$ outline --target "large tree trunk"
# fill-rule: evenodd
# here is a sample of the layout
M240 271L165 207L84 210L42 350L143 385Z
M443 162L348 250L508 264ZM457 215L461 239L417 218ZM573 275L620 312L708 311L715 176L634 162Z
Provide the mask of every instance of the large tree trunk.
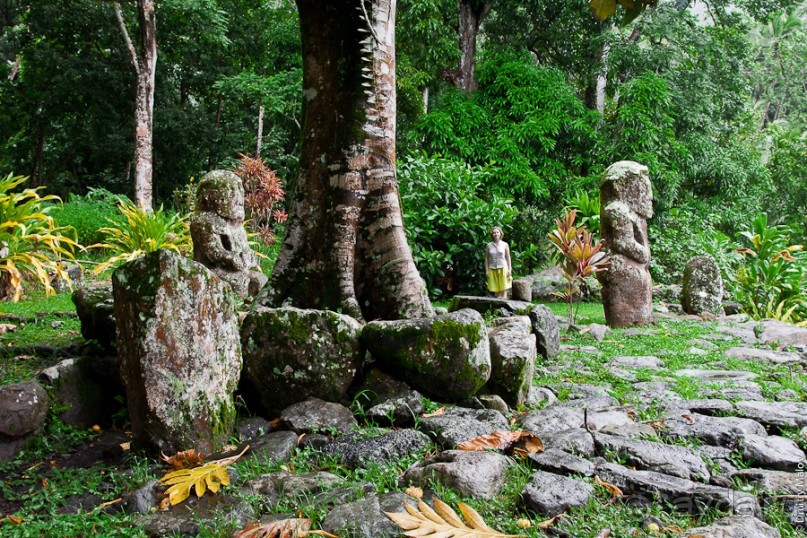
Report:
M396 98L395 80L395 0L297 0L302 34L304 92L301 169L292 191L289 217L284 241L272 276L267 301L272 304L284 303L302 307L338 310L364 320L427 317L434 313L404 234L395 167Z
M477 86L474 73L475 69L475 59L477 36L482 22L490 11L492 0L458 0L459 18L459 44L461 52L458 67L457 75L454 80L456 85L467 92L472 92L476 90Z

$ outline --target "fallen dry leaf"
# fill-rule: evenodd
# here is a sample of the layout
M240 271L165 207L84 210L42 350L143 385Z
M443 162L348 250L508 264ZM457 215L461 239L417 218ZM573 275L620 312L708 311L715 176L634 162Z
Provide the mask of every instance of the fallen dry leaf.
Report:
M473 508L459 501L457 504L467 524L463 522L453 509L445 503L435 497L433 509L423 501L418 501L418 509L407 503L403 503L407 513L394 513L384 512L386 516L401 528L407 531L403 536L414 537L425 537L434 536L460 538L520 538L524 535L506 535L487 526L479 514Z
M10 324L0 323L0 334L5 334L8 332L13 332L17 327L16 325Z
M531 528L532 524L531 521L525 518L521 518L516 521L516 526L521 529L527 529Z
M279 417L276 418L270 421L268 421L268 423L272 428L276 428L281 425L282 419Z
M546 529L552 526L562 517L566 514L561 513L547 520L538 523L538 527L544 529Z
M659 420L651 421L647 422L646 424L650 426L655 430L657 431L661 429L665 428L665 419L657 419Z
M432 413L425 414L421 415L421 418L430 418L443 415L445 412L445 407L441 407Z
M118 498L111 501L105 502L98 506L98 510L102 510L107 507L118 503L122 501L122 498Z
M404 493L409 496L414 498L421 499L422 499L424 493L422 489L418 487L414 486L411 486L406 489Z
M599 476L595 474L595 482L599 485L604 487L611 493L614 498L623 496L624 494L620 488L614 485L601 480Z
M543 451L543 445L540 439L529 432L517 431L508 431L500 430L489 434L476 437L460 444L457 448L461 450L477 451L490 449L501 450L508 452L514 452L519 455L523 456L529 453L538 453Z
M197 453L195 449L190 449L188 450L179 452L171 457L166 456L164 453L161 453L161 459L174 469L186 469L196 467L202 464L203 460L203 453Z
M688 414L682 414L681 416L685 419L691 424L695 424L695 418Z
M675 534L680 534L684 531L683 530L675 526L668 526L664 528L664 530Z
M7 515L6 518L11 523L17 525L21 524L24 520L21 518L10 515Z

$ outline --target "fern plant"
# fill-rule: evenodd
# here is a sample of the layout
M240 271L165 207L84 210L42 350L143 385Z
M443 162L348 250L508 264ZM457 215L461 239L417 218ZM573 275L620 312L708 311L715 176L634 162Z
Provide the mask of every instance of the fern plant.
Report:
M0 299L9 299L16 302L21 298L23 277L27 274L32 275L44 288L47 295L55 293L50 283L51 274L55 273L59 278L70 281L61 262L62 257L74 259L73 250L80 248L75 239L75 230L69 227L60 227L52 216L47 213L53 208L47 203L61 200L55 195L40 196L37 191L42 188L25 189L20 192L13 191L29 178L10 174L0 180Z
M113 255L94 269L94 273L99 274L128 262L148 253L163 249L172 250L183 255L193 250L187 219L177 214L164 212L162 206L154 211L147 211L138 207L128 200L120 203L118 209L122 217L107 219L111 226L102 228L101 232L105 235L105 242L90 247L110 250Z

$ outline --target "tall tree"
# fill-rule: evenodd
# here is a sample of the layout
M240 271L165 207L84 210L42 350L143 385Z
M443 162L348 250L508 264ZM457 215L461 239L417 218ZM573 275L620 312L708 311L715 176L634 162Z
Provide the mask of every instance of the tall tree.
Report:
M153 195L153 118L156 64L157 58L156 19L154 0L137 0L139 24L139 40L137 49L132 41L125 23L120 3L114 2L115 12L126 46L130 53L131 59L137 78L136 100L135 107L134 196L136 204L143 209L151 210Z
M270 285L268 302L337 310L362 319L392 319L429 316L434 313L404 234L395 167L396 100L395 49L396 0L298 0L303 54L303 140L300 171L292 192L286 233Z
M455 84L467 92L472 92L476 90L477 86L474 73L475 69L475 59L477 44L477 37L482 23L489 13L494 0L458 0L459 20L458 32L459 36L460 56L455 80Z

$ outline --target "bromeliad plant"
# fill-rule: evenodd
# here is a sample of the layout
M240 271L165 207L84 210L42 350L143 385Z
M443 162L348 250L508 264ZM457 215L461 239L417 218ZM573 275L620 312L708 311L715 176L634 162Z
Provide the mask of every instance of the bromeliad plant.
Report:
M573 325L576 319L577 309L575 299L586 285L585 279L607 269L610 260L602 250L602 242L595 240L593 236L584 225L575 226L577 210L565 211L564 219L556 219L557 228L548 234L557 252L557 261L567 282L563 293L554 292L560 297L567 301L569 306L569 326Z
M733 291L736 298L743 306L747 313L756 319L768 317L807 325L807 257L803 251L803 245L790 245L790 229L783 225L768 225L767 215L763 213L757 216L752 223L751 231L741 231L741 236L746 239L745 246L735 250L746 259L738 269L733 283Z
M109 269L117 267L142 255L162 249L172 250L183 255L193 250L187 220L178 214L165 213L162 207L154 211L148 211L140 208L127 200L120 203L118 207L122 217L107 219L111 226L102 228L101 232L105 234L105 242L93 245L89 248L100 248L110 250L114 255L93 270L97 275Z
M16 302L21 298L23 274L31 274L43 286L47 295L55 293L50 283L51 275L55 273L58 278L70 281L61 262L62 257L74 259L73 250L80 247L75 239L75 230L69 227L60 227L52 216L47 213L52 209L47 203L61 200L55 195L40 196L37 191L41 188L23 190L19 192L13 191L29 178L10 174L4 178L0 178L0 299L9 299Z

